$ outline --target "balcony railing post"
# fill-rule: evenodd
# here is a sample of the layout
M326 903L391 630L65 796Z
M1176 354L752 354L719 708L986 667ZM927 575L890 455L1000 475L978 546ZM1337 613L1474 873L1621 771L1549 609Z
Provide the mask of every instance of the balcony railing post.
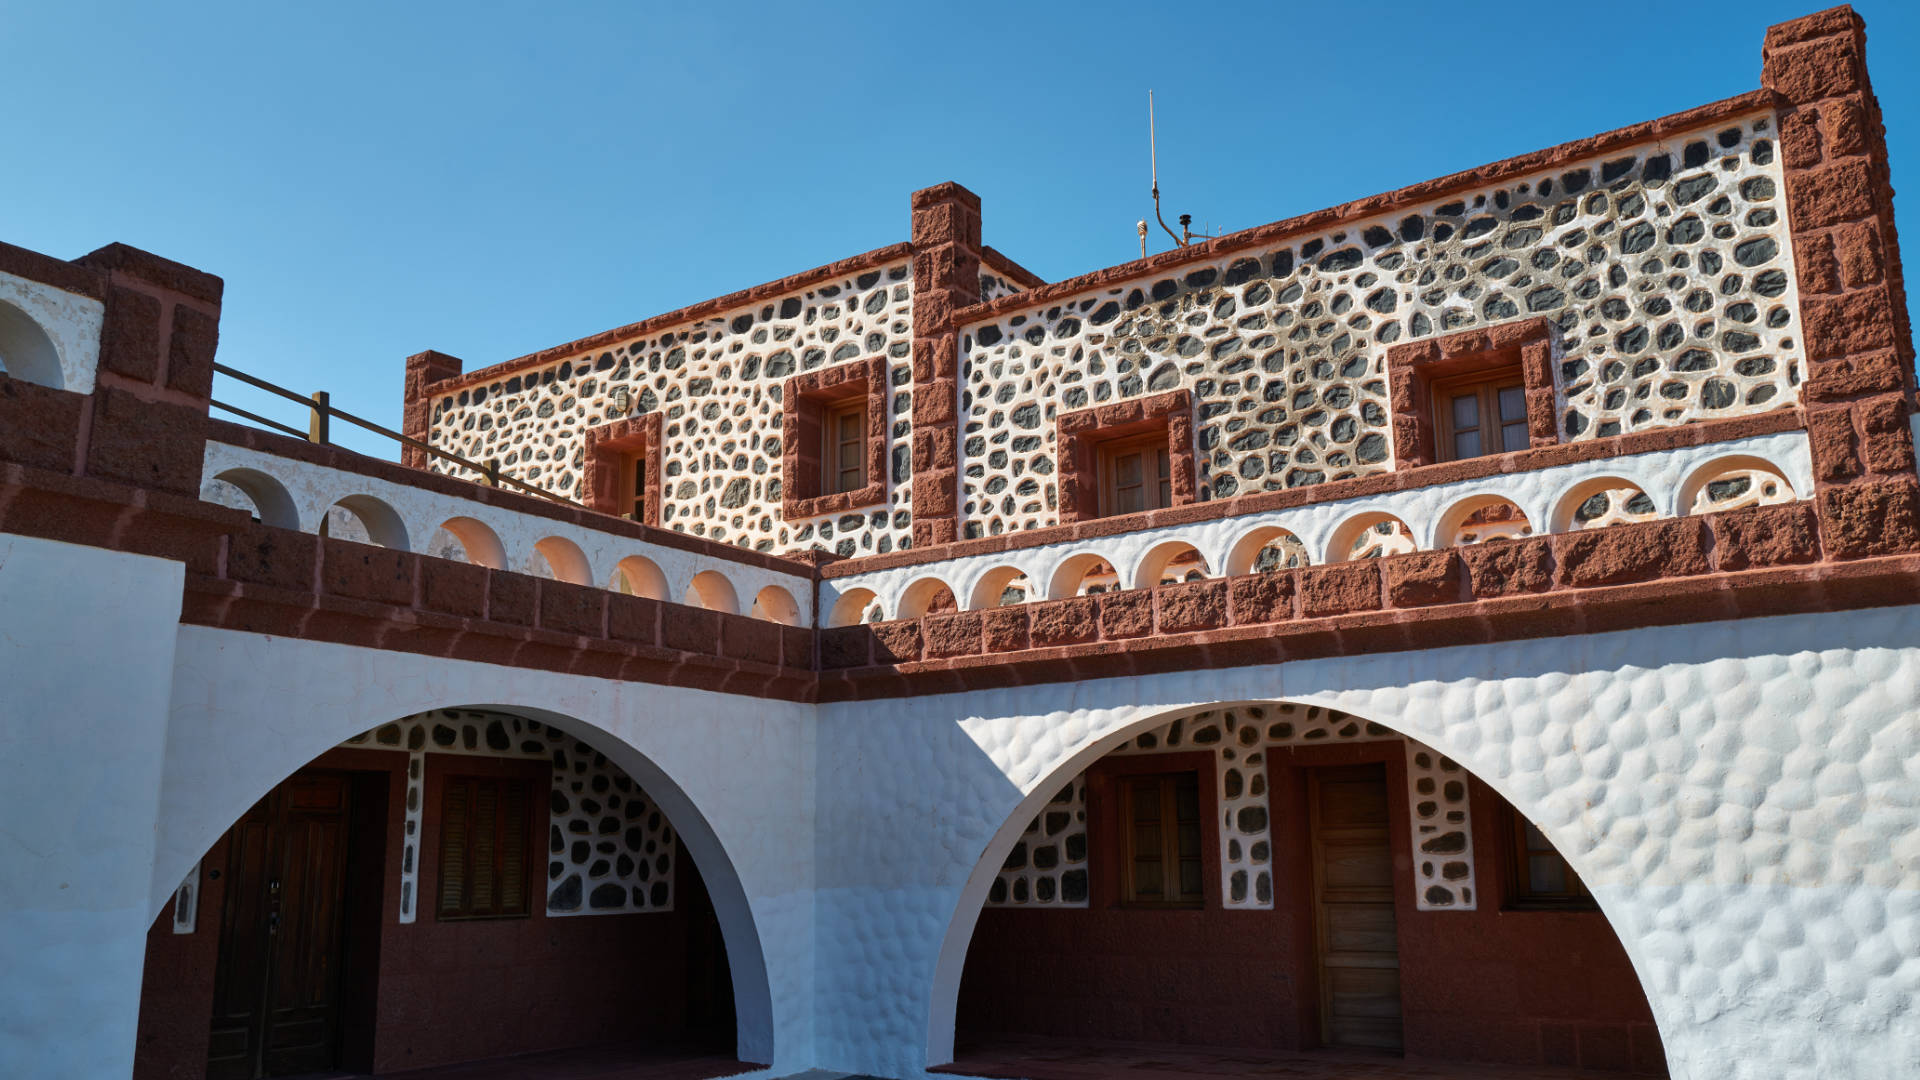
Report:
M500 470L498 458L489 458L487 464L485 482L488 486L498 488L500 481Z
M330 397L327 391L320 391L312 394L312 401L308 440L319 445L329 443Z

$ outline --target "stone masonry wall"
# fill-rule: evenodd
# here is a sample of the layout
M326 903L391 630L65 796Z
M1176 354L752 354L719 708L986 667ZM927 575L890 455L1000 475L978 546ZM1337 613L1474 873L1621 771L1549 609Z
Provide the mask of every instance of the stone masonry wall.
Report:
M971 537L1057 524L1055 413L1186 387L1195 395L1201 501L1254 491L1297 487L1390 469L1394 465L1384 358L1389 344L1515 319L1545 316L1555 322L1561 351L1554 371L1560 438L1574 441L1793 406L1805 375L1774 113L1755 112L1660 142L1561 166L1467 195L1336 227L1155 280L1141 279L971 326L962 339L964 534Z
M431 410L431 442L475 461L498 458L503 472L584 502L584 431L591 427L658 411L664 414L660 525L764 552L822 547L845 555L886 553L911 536L911 410L910 369L912 281L906 261L841 276L802 290L568 357L434 398ZM889 360L888 498L885 504L804 521L782 521L782 382L796 373L875 356ZM614 392L624 386L632 397L626 413L614 410ZM436 460L436 471L465 471Z

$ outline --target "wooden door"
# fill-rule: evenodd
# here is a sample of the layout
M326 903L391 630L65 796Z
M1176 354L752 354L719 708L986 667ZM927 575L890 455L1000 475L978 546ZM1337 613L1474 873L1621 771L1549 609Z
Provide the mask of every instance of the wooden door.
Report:
M350 778L343 773L297 773L250 810L234 828L226 868L227 880L207 1075L210 1080L244 1080L332 1069L337 1057Z
M1376 765L1314 769L1308 773L1316 930L1319 959L1322 1038L1327 1045L1399 1050L1403 1043L1389 807L1384 766Z

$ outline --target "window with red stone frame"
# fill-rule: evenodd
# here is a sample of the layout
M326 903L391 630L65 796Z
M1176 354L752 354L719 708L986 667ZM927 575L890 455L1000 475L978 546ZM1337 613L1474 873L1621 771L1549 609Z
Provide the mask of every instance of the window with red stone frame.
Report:
M882 357L830 366L792 376L783 385L782 501L784 518L790 521L883 503L886 495L886 362ZM855 425L862 429L859 451L853 451L850 436ZM835 491L857 480L862 486ZM858 462L845 455L856 454Z
M587 505L594 510L656 526L661 524L662 476L661 472L662 414L656 412L588 428L585 435L585 484Z
M1183 389L1058 415L1056 422L1059 510L1062 524L1127 513L1135 504L1150 510L1196 502L1196 465L1190 391ZM1137 453L1141 477L1109 475L1119 466L1131 463ZM1151 483L1152 490L1130 490Z
M1396 469L1554 445L1558 442L1552 366L1554 325L1541 318L1464 331L1390 347L1387 356ZM1514 398L1516 389L1524 396L1524 407Z

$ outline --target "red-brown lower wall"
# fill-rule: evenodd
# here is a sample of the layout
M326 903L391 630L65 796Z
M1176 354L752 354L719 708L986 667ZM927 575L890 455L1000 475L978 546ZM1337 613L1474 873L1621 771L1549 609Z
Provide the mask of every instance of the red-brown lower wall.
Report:
M337 749L317 760L312 767L384 773L387 777L385 875L380 891L377 968L361 987L342 990L346 1028L343 1065L381 1073L572 1046L617 1042L712 1043L719 1053L733 1050L729 1007L689 1005L689 965L718 959L689 955L710 938L701 924L711 908L705 890L683 847L677 853L675 908L672 912L548 918L539 902L529 918L440 923L427 908L412 925L397 920L404 813L406 753ZM216 871L226 863L227 837L222 838L203 860L201 899L193 934L172 933L174 904L170 901L149 933L134 1080L200 1080L205 1074L225 888ZM544 839L548 831L543 811L532 835ZM692 1030L719 1015L721 1030ZM348 945L347 965L369 956ZM425 838L435 835L431 800ZM367 1013L355 1032L354 1011Z
M1305 768L1376 761L1386 764L1392 810L1404 1041L1409 1058L1490 1061L1664 1073L1664 1058L1643 992L1610 925L1598 911L1506 911L1504 800L1474 780L1471 797L1478 902L1477 911L1416 911L1409 837L1403 743L1393 741L1340 747L1279 749L1268 757L1277 903L1272 911L1228 911L1211 894L1205 910L989 908L981 913L967 957L959 999L955 1049L964 1064L968 1047L1000 1033L1254 1048L1309 1049L1320 1043L1305 794ZM1102 857L1102 837L1088 835L1093 858Z

